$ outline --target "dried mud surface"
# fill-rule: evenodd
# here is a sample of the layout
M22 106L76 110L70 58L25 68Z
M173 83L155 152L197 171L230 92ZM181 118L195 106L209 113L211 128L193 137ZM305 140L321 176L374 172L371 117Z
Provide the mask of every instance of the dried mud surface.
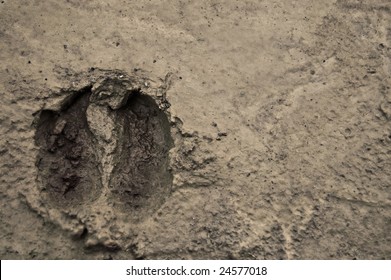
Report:
M0 1L0 259L391 259L391 83L391 3L386 0L287 1L73 1L8 1Z

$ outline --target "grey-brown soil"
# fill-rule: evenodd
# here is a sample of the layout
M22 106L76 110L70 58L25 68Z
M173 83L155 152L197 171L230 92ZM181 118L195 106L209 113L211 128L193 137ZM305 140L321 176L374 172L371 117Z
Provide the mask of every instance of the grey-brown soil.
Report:
M391 4L389 0L217 1L147 1L5 0L0 2L0 258L8 259L391 259Z

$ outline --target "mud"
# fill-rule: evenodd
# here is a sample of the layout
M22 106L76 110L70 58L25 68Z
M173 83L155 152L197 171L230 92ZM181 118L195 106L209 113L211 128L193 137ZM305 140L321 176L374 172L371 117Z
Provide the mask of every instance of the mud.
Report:
M0 4L0 254L2 259L389 259L391 255L391 85L391 3L383 0L222 1L212 0L188 1L113 1L4 0Z

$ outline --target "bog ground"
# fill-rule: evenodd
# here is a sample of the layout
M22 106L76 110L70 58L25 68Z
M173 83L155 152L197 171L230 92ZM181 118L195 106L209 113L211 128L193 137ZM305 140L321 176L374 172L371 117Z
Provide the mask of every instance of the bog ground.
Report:
M38 1L0 1L0 259L356 259L391 259L391 2L386 0L294 1L98 1L54 0Z

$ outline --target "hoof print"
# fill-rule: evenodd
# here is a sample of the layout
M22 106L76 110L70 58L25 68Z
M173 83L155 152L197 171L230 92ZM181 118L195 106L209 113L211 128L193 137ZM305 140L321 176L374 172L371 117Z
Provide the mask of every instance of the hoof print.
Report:
M142 92L133 80L129 80L110 77L77 92L71 92L60 109L41 111L37 124L36 142L40 149L37 164L43 199L51 206L64 210L83 208L91 212L98 211L102 205L114 208L134 222L140 221L157 210L171 192L172 178L169 167L169 151L173 145L168 117L159 107L154 98Z

